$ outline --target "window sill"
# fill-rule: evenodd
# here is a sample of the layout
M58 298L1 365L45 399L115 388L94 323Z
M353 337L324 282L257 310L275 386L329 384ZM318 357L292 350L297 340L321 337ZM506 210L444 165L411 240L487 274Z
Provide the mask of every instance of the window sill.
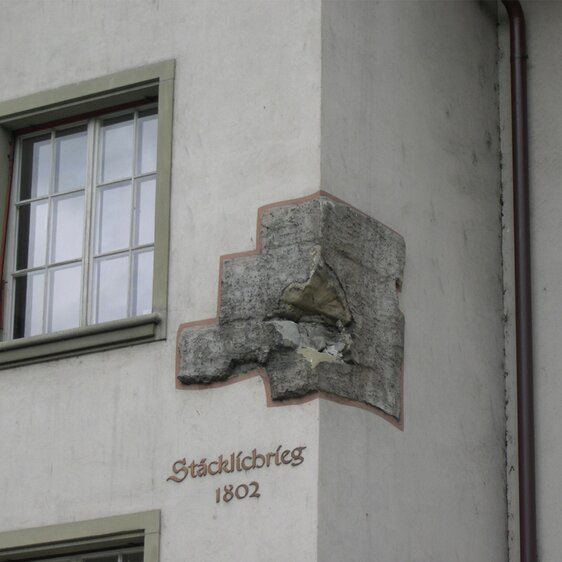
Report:
M51 360L140 343L154 341L159 338L157 329L162 320L159 314L154 313L146 315L118 320L79 328L4 342L0 343L0 370L12 367Z

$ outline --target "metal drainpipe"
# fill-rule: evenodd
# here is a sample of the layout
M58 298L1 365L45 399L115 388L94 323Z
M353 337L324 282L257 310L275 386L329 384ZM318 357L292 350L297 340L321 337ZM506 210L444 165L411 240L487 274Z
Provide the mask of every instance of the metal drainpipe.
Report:
M512 136L515 266L516 355L517 380L518 459L519 471L519 501L520 557L521 562L537 562L536 522L535 461L533 383L531 280L528 155L526 64L527 55L526 49L524 13L518 0L502 0L508 14L510 29Z

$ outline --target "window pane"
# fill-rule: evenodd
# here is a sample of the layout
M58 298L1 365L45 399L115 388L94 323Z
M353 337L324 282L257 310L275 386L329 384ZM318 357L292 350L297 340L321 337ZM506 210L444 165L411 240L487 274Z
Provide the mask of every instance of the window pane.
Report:
M100 149L101 155L100 183L106 183L121 179L132 177L133 157L134 122L132 115L105 120L101 129Z
M147 314L152 312L153 264L153 250L134 253L133 258L133 284L132 288L133 294L133 307L132 316L138 315Z
M18 270L40 266L45 264L46 256L47 235L48 203L47 199L33 203L21 205L18 210L18 226L16 267Z
M94 266L94 292L93 307L94 323L103 322L127 317L128 304L129 268L129 259L128 254L96 260Z
M143 562L144 558L143 557L143 552L139 552L135 553L123 554L123 562Z
M98 556L83 558L84 562L118 562L119 558L117 554L112 554L108 555L98 555ZM141 561L142 562L142 558Z
M47 134L39 137L35 137L22 141L21 183L20 194L20 200L35 198L49 194L49 187L51 171L51 135Z
M157 120L156 109L144 112L139 115L138 124L138 140L137 163L137 173L140 174L150 173L156 170L156 157L157 135Z
M78 327L80 322L81 273L82 269L81 264L77 264L51 270L49 273L49 308L48 331L52 332L71 328Z
M26 337L41 334L43 331L43 321L44 299L45 275L43 272L39 272L15 278L14 326L13 337L16 338Z
M86 182L87 150L87 136L86 125L57 133L55 144L55 192L62 192L78 188L84 187Z
M131 194L131 183L125 183L110 187L98 188L97 199L97 213L96 252L97 254L119 249L128 248L130 244Z
M146 179L139 180L136 185L135 218L135 234L134 245L154 244L155 208L155 203L156 181L154 177Z
M52 218L53 224L50 263L79 259L82 255L84 230L84 194L80 191L79 193L62 197L52 198L53 204Z

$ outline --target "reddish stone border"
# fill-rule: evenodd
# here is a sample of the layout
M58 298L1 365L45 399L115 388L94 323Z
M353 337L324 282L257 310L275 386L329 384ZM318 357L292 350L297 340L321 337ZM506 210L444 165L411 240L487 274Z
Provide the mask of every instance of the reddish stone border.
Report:
M402 365L400 380L400 420L396 419L379 408L363 403L333 395L322 391L315 392L300 398L278 401L274 401L271 396L271 388L265 369L261 368L215 383L186 385L180 382L177 377L179 370L179 349L176 343L176 361L175 380L176 390L196 390L211 389L231 385L258 376L263 380L267 407L274 407L304 404L319 398L345 405L369 411L379 416L402 431L404 431L404 369ZM262 250L261 233L261 227L263 215L266 211L272 208L302 203L323 197L328 198L352 208L363 215L369 216L342 200L324 191L319 191L307 196L278 202L263 206L258 209L257 221L256 248L248 251L228 254L220 256L218 284L217 317L180 324L178 328L176 341L179 341L180 334L185 329L196 326L211 325L218 324L222 297L221 292L221 283L224 260L260 254Z

